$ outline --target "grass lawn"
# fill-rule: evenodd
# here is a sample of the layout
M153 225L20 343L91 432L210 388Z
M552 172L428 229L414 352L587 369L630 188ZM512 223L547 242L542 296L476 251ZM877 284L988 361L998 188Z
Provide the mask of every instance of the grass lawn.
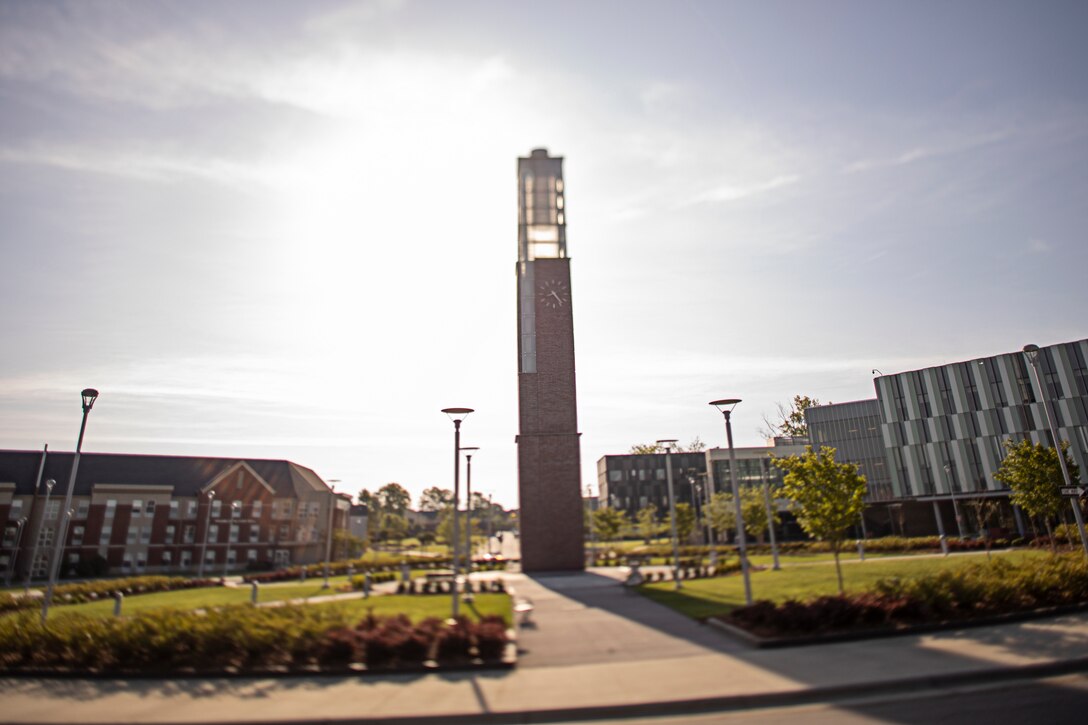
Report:
M638 590L644 595L695 619L725 614L744 603L743 578L738 574L719 578L683 581L681 591L675 591L673 582L659 582L642 586ZM767 599L778 603L789 599L806 600L823 594L837 594L838 588L834 564L808 566L785 566L779 571L768 570L751 572L753 600ZM865 591L883 577L909 577L986 561L985 553L976 555L941 556L875 560L869 558L864 562L843 560L843 578L847 592ZM1048 552L1027 550L994 552L994 556L1018 562L1031 558L1048 556Z
M248 587L240 588L214 587L141 595L125 599L122 613L127 616L150 610L170 608L188 610L249 602L250 591ZM448 617L452 608L449 595L388 595L367 598L310 605L342 607L354 616L363 617L369 609L378 614L406 613L413 621L431 616ZM260 589L260 601L265 602L304 598L329 594L329 590L322 590L319 582L314 584L269 585ZM511 612L510 596L503 594L477 594L472 608L464 603L461 610L467 615L500 614L510 622ZM114 603L111 599L53 608L53 616L66 616L72 614L99 617L113 616Z

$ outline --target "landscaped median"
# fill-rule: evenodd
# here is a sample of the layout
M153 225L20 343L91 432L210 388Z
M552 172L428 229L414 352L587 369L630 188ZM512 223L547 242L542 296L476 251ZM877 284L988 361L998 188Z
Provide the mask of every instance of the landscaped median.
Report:
M916 632L1088 608L1088 561L1081 553L1055 556L1024 552L1020 557L1007 555L989 560L930 559L931 571L919 570L920 562L880 562L870 574L883 570L888 573L842 595L824 593L819 586L810 586L816 566L794 571L766 572L752 580L758 601L749 606L714 605L710 592L691 591L700 583L693 583L683 591L670 593L656 585L644 593L689 614L699 611L707 622L738 634L759 647L832 641L840 639ZM810 581L809 592L804 592L796 581L791 588L789 578L799 574ZM848 568L848 578L868 568L870 564L858 564Z
M37 613L21 613L0 619L0 671L9 674L220 674L243 673L254 674L334 672L382 672L455 667L503 666L510 663L507 653L510 603L507 595L479 595L473 605L479 618L461 617L452 625L436 615L441 607L438 597L382 597L380 608L390 614L379 614L372 605L362 614L357 604L297 605L263 608L237 604L198 612L164 609L142 612L134 617L108 618L73 614L54 618L42 626Z

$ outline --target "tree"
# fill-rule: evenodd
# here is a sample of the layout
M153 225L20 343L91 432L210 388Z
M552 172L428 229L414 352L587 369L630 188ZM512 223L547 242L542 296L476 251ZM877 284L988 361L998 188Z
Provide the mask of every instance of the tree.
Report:
M786 472L782 489L782 495L793 503L799 524L810 536L827 541L834 555L840 593L845 593L840 560L840 551L848 529L858 523L865 506L866 478L858 472L857 464L835 462L835 448L825 446L814 452L811 446L806 446L803 455L772 459L772 464Z
M733 498L730 492L720 491L713 494L709 503L705 508L704 517L708 519L711 526L715 532L726 532L733 531L736 525Z
M620 533L629 523L626 515L622 510L609 508L601 508L593 513L593 523L599 540L603 542L615 540L619 538Z
M424 490L420 496L419 505L419 511L440 511L452 502L453 498L453 493L450 489L446 489L437 487L431 487Z
M682 451L689 452L701 452L706 450L706 443L701 440L699 436L696 435L686 447L681 449Z
M1019 442L1005 441L1007 454L994 478L1006 484L1013 492L1010 501L1033 517L1042 517L1050 539L1051 549L1056 548L1050 520L1058 514L1064 502L1059 489L1065 483L1055 449L1025 439ZM1079 481L1079 469L1069 454L1069 443L1063 440L1061 446L1072 481Z
M411 498L408 492L404 487L397 483L392 482L386 484L379 489L376 496L380 510L384 513L394 513L403 516L409 507L411 502Z
M989 532L989 524L991 519L998 513L1000 506L997 500L992 498L976 498L968 501L968 505L974 514L979 531L984 538L988 560L991 557L991 542Z
M363 489L358 494L358 503L367 507L369 515L374 515L379 509L378 501L374 495L370 493L368 489Z
M630 454L643 455L648 454L663 453L664 449L656 443L651 444L635 444L630 447L629 452Z
M637 517L637 527L640 535L646 544L649 544L651 539L654 538L661 529L661 525L658 521L658 510L655 505L650 504L638 512Z
M378 529L378 539L384 541L402 541L407 535L409 526L406 517L402 514L391 512L382 512L378 520L379 524Z
M804 411L811 407L821 405L820 400L807 396L795 395L789 408L781 403L777 404L777 424L764 417L764 428L759 431L764 437L769 439L778 436L798 438L808 438L808 428L805 420Z
M345 529L337 529L333 531L333 559L336 560L344 558L354 559L360 557L366 550L366 542L363 538L353 535Z
M676 525L678 541L682 542L686 541L691 537L696 525L696 515L692 506L687 503L677 503L675 507Z
M741 490L742 513L746 533L755 537L762 545L764 536L768 528L768 511L761 487L757 486L743 486ZM781 522L776 511L772 514L775 525Z

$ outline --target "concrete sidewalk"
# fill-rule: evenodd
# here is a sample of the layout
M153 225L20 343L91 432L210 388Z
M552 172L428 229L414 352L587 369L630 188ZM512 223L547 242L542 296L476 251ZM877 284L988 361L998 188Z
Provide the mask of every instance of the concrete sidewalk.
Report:
M923 635L774 650L753 650L619 586L613 571L593 570L587 573L559 576L505 575L518 594L534 601L534 627L523 629L519 638L520 662L515 670L370 677L326 677L190 680L44 680L11 678L0 680L0 720L11 723L88 723L293 722L390 720L449 722L522 722L670 712L675 713L810 701L953 681L966 682L1032 672L1088 670L1088 614Z

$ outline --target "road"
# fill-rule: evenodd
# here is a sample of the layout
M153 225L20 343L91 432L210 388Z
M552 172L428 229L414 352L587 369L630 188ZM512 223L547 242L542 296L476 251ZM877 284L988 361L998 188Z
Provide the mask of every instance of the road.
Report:
M582 725L609 723L628 725L727 725L739 724L770 725L778 723L813 725L869 725L873 724L938 725L945 723L957 725L1022 725L1026 723L1045 723L1049 725L1080 725L1088 721L1088 675L1078 674L1028 681L1008 682L945 690L929 690L834 703L665 717L583 721Z

